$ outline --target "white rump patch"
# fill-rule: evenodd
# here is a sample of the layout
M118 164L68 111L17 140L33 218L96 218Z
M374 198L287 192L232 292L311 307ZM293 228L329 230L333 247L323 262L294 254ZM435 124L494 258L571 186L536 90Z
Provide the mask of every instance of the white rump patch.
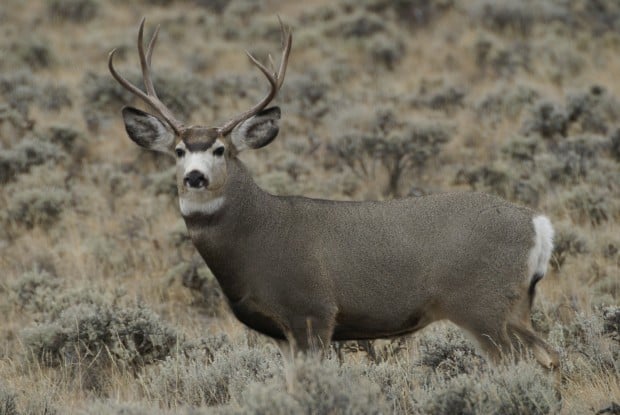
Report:
M225 198L221 196L214 199L204 202L189 200L180 197L180 209L183 216L187 216L198 213L199 214L210 215L215 213L223 206Z
M533 218L533 223L535 232L534 241L534 245L529 255L528 264L529 273L527 277L529 280L533 275L538 274L542 277L546 272L553 248L553 241L554 231L550 221L546 216L540 215Z

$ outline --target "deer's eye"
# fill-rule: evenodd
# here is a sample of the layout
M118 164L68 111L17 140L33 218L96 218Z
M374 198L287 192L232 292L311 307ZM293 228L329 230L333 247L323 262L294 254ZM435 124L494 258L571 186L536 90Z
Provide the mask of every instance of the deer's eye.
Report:
M175 151L176 155L178 158L182 158L185 154L185 151L182 149L181 148L177 148Z
M223 147L219 147L214 150L213 153L215 156L219 157L223 155L225 150L225 147L221 146Z

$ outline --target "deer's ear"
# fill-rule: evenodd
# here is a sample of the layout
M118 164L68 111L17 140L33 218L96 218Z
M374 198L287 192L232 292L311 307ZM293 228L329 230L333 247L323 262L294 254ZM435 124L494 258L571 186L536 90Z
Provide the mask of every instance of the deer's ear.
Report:
M141 110L131 107L123 107L122 114L126 131L131 140L140 146L144 148L165 153L174 156L173 148L175 141L175 135L167 126L167 125L158 118Z
M231 140L237 151L242 151L248 148L253 149L257 149L265 146L275 139L279 131L278 121L281 117L281 112L279 107L272 107L262 111L246 120L235 127L231 134Z

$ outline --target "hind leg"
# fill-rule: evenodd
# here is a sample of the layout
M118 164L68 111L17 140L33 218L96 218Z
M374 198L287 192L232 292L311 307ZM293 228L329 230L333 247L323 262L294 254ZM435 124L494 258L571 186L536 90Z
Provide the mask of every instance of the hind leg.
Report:
M538 362L544 367L551 370L558 370L560 365L559 354L555 350L539 337L529 328L517 323L508 323L507 330L514 348L517 349L524 346L531 351Z
M531 310L535 293L535 284L543 277L538 277L531 282L527 295L514 305L512 311L510 320L507 324L507 330L514 349L517 351L525 349L531 351L538 362L544 367L552 370L559 369L559 354L535 333L531 321Z
M484 322L468 323L459 325L472 334L477 341L480 347L494 363L498 363L508 354L512 352L512 346L505 323L501 321L486 321Z
M529 318L529 310L525 313L518 313L516 309L511 314L515 320L510 320L506 317L500 319L497 315L494 319L486 318L473 319L467 322L457 323L473 335L481 347L493 361L497 362L508 355L518 357L525 350L531 351L536 359L543 367L554 370L559 368L559 354L545 342L533 332Z

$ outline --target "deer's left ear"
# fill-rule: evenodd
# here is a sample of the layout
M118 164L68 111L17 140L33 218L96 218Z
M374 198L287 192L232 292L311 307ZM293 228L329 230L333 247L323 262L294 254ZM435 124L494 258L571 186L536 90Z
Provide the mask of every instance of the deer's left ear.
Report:
M281 117L281 112L279 107L272 107L262 111L246 120L235 127L231 133L231 141L238 152L248 149L257 149L265 146L275 139L279 131L278 121Z

